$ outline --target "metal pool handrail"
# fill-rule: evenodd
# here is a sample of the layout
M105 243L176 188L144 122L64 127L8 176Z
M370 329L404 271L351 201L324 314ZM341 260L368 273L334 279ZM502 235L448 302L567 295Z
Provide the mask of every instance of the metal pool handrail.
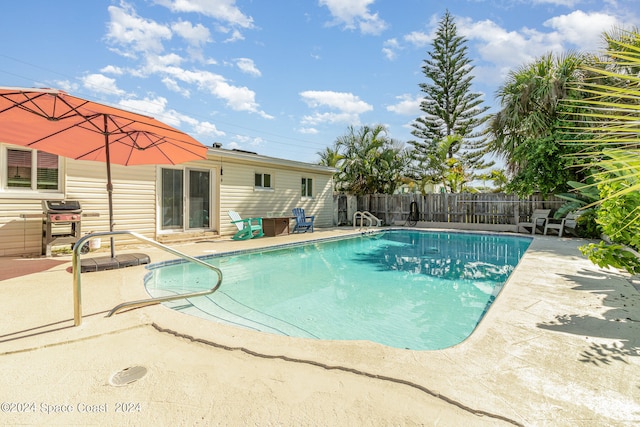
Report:
M190 262L196 263L217 273L218 279L214 287L210 289L191 293L167 296L127 302L118 305L111 310L107 315L108 318L125 307L137 307L180 299L188 298L205 295L215 292L220 286L222 281L222 273L220 269L199 259L192 257L146 237L138 233L124 230L120 231L97 232L86 235L79 239L74 246L72 259L74 306L74 326L79 326L82 321L80 251L84 243L90 239L103 236L124 235L128 235L182 258Z
M381 225L381 220L372 214L368 211L356 211L353 216L353 227L356 228L357 224L357 219L360 218L360 228L364 228L364 219L367 219L369 223L368 227L373 226L374 220L379 228Z

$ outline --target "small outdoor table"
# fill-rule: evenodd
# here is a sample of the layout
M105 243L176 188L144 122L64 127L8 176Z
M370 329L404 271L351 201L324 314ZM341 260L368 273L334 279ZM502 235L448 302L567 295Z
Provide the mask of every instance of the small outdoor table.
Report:
M264 235L269 237L273 237L281 235L286 235L290 234L290 220L295 217L282 216L282 217L262 217L262 223Z

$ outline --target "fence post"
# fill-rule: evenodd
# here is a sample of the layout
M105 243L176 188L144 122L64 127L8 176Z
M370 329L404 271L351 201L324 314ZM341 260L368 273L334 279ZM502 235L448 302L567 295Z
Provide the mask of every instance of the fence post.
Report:
M389 210L388 198L389 196L390 195L386 194L384 196L384 204L385 216L383 220L383 222L385 225L389 224L389 220L388 220L390 215Z

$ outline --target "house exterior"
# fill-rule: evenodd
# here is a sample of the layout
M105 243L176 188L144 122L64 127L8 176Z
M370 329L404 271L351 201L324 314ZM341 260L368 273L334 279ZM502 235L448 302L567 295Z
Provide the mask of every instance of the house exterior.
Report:
M114 229L134 231L160 242L184 241L233 235L237 229L228 216L228 210L235 210L243 217L262 217L283 214L290 215L293 207L303 207L308 215L315 215L315 226L320 227L333 226L333 169L318 165L263 156L251 152L225 149L217 144L208 150L207 159L176 165L111 166L113 187ZM68 159L16 146L0 144L0 256L29 256L42 254L42 227L43 200L76 200L80 202L83 214L81 226L82 235L94 231L108 231L108 198L106 188L106 164L98 162ZM128 239L119 237L116 242L126 244Z

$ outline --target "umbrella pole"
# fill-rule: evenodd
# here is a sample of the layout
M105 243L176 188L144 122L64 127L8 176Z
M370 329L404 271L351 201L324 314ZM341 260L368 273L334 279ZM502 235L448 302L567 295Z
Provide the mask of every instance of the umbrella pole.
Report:
M113 218L113 205L112 198L113 188L111 174L110 152L109 149L108 126L107 117L108 116L104 115L104 126L105 148L106 161L107 175L107 184L106 188L108 193L109 224L109 231L112 232L114 227ZM115 258L115 251L114 238L112 235L110 238L110 244L111 258Z

